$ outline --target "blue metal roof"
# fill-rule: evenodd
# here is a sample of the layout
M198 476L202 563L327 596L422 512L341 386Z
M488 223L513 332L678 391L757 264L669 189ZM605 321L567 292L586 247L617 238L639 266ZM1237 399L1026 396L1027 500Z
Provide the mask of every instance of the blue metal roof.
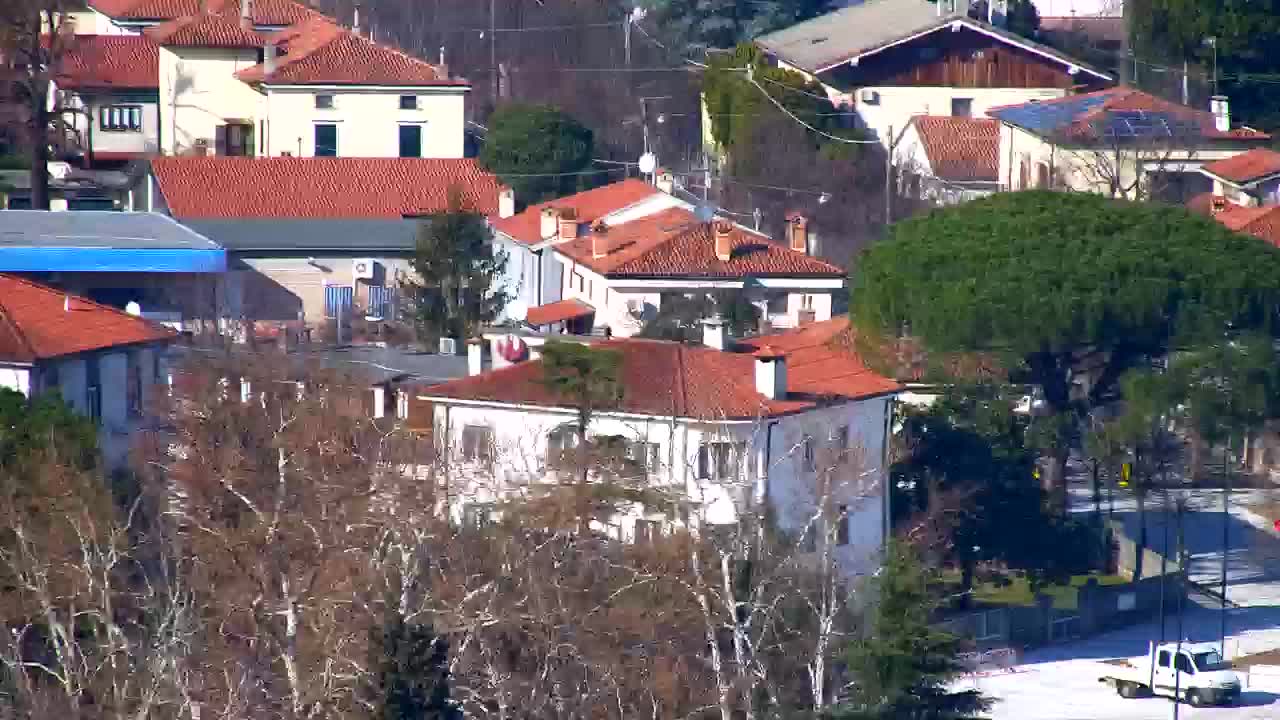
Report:
M0 272L110 272L209 273L226 271L226 251L217 243L161 214L102 211L59 211L2 210L0 214Z

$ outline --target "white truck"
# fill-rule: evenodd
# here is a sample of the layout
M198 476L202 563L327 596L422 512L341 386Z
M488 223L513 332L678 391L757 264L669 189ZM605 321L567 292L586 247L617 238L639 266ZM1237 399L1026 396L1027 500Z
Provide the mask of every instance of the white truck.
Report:
M1231 704L1241 693L1241 679L1222 658L1215 643L1150 643L1148 654L1142 656L1109 664L1098 681L1113 686L1122 697L1134 698L1155 694L1183 700L1194 706Z

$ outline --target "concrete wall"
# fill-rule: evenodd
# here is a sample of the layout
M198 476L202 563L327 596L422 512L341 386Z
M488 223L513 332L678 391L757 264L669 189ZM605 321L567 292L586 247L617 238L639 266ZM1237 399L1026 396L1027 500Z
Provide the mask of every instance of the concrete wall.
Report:
M236 72L258 64L258 51L254 49L184 48L162 47L159 52L159 92L162 150L166 155L188 151L198 139L207 141L210 154L215 150L216 128L230 120L252 122L255 126L262 112L263 98L260 93L234 76Z
M332 89L301 86L274 86L267 89L265 101L265 156L278 156L285 153L310 157L315 155L314 126L319 123L336 124L338 157L399 157L399 126L407 123L422 127L422 158L460 158L464 156L464 115L465 93L461 89L415 88ZM401 110L399 104L400 95L415 95L418 99L418 110ZM317 95L332 95L333 109L318 109L315 105Z
M96 97L88 104L92 125L92 148L94 152L125 153L143 154L154 153L159 150L160 130L160 116L159 107L156 102L136 102L108 97ZM140 131L110 131L102 129L99 109L111 105L139 106L141 110L142 127Z
M986 118L991 108L1065 96L1065 90L1052 88L974 88L886 86L862 88L852 91L853 107L862 126L871 131L887 146L891 129L895 137L905 129L914 115L951 115L953 99L971 99L971 117Z
M554 259L555 252L550 249L534 251L519 242L497 239L494 244L495 249L505 250L509 256L498 283L512 296L499 319L524 320L529 308L557 301L562 299L563 265Z
M887 527L882 458L888 399L873 399L780 418L741 422L700 422L687 419L596 414L588 433L595 436L618 436L660 445L661 468L649 481L685 495L698 504L693 521L714 525L734 522L743 504L767 498L782 528L795 530L809 524L819 498L828 491L836 504L848 507L850 543L834 550L842 568L850 577L870 572L876 565ZM558 480L544 468L548 432L576 421L573 411L435 401L433 429L448 462L460 513L462 504L518 498L532 486ZM738 478L714 480L698 477L698 448L705 442L743 442L747 449ZM492 430L495 459L490 468L461 457L466 426L483 426ZM626 539L643 511L636 505L612 522ZM801 448L806 437L814 438L817 471L806 469ZM847 449L835 448L838 427L849 427Z
M1019 190L1039 186L1039 167L1043 167L1050 180L1050 187L1110 195L1110 180L1115 179L1120 192L1128 197L1145 194L1149 189L1149 175L1155 172L1175 172L1196 173L1203 164L1235 156L1247 150L1247 146L1190 147L1186 149L1128 149L1100 148L1094 149L1057 145L1019 128L1003 123L1000 131L999 180L1003 190ZM1024 165L1028 168L1024 185L1021 170ZM1142 180L1135 184L1135 178L1140 176Z
M238 260L248 269L231 270L227 274L236 276L235 283L240 294L239 306L249 319L286 321L297 320L300 311L308 323L319 323L325 321L324 289L326 285L351 286L355 288L355 306L363 308L368 299L368 282L356 282L353 275L353 262L357 255L313 257L310 262L306 257L243 257ZM358 256L372 258L382 266L380 281L387 286L398 286L402 278L411 277L412 271L407 254L403 256Z

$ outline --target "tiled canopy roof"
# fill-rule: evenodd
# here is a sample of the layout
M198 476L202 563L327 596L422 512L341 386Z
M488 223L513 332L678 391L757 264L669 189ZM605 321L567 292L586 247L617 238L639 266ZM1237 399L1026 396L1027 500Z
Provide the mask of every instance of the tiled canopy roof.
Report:
M1280 174L1280 153L1268 148L1256 148L1235 156L1203 165L1201 169L1206 173L1239 185L1245 185L1264 178Z
M171 330L114 308L98 304L15 276L0 274L0 361L29 362L116 346L173 339L177 335Z
M1156 141L1168 139L1196 141L1209 140L1268 140L1270 135L1247 128L1234 128L1224 132L1216 129L1213 116L1208 112L1171 102L1130 87L1122 86L1100 91L995 108L988 111L991 116L1041 136L1081 140Z
M525 320L531 326L538 327L594 314L596 309L588 304L576 299L568 299L529 308Z
M290 27L273 34L269 40L281 50L273 71L268 73L265 65L258 65L239 72L236 76L246 82L276 84L400 85L405 86L469 86L466 81L448 76L445 70L393 48L379 44L345 29L324 18L316 18Z
M612 277L656 278L664 277L737 278L752 276L843 277L844 271L835 265L774 243L766 237L737 226L732 227L730 239L731 254L728 260L722 260L717 256L711 223L699 222L693 212L677 206L618 225L599 229L592 227L575 240L555 245L556 251L597 272ZM596 239L603 239L604 256L596 257Z
M1232 231L1253 235L1280 248L1280 206L1244 207L1222 199L1224 209L1213 211L1213 193L1204 193L1193 198L1186 204L1191 211L1211 217Z
M935 177L959 182L970 181L997 181L999 173L999 124L996 120L938 116L919 116L912 119Z
M745 352L729 352L666 341L637 339L611 340L593 346L619 352L622 399L607 410L653 416L704 419L740 419L803 412L824 405L853 401L897 392L902 386L869 370L856 353L833 341L849 327L846 318L811 325L801 330L753 339ZM555 394L542 380L542 361L536 360L416 390L421 397L568 408L572 403ZM784 353L787 364L787 398L772 400L758 393L755 386L755 357L748 351L767 345Z
M499 181L471 159L323 158L158 157L153 162L153 171L170 212L179 219L210 218L276 218L287 219L348 218L397 218L439 212L448 208L450 190L458 190L466 207L482 214L496 214Z
M205 13L181 17L144 30L144 34L160 45L169 46L233 48L260 48L268 41L263 35L243 27L237 18L221 15Z
M62 59L62 65L58 77L58 84L65 89L104 88L135 89L158 89L158 46L148 38L140 35L77 35L69 45Z
M532 245L544 240L540 234L541 212L546 207L574 209L578 220L589 223L655 195L661 191L640 179L631 178L555 200L528 206L525 210L511 217L494 221L493 226L496 231L504 234L521 243Z

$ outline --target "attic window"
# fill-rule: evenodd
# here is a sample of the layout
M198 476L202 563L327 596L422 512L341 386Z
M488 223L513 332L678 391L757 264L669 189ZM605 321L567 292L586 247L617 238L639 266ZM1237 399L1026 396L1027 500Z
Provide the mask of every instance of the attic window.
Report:
M926 61L936 59L938 56L938 49L934 47L921 47L918 51L918 56L920 60L924 60Z
M329 94L317 94L315 97L315 109L332 109L334 106L334 96Z

